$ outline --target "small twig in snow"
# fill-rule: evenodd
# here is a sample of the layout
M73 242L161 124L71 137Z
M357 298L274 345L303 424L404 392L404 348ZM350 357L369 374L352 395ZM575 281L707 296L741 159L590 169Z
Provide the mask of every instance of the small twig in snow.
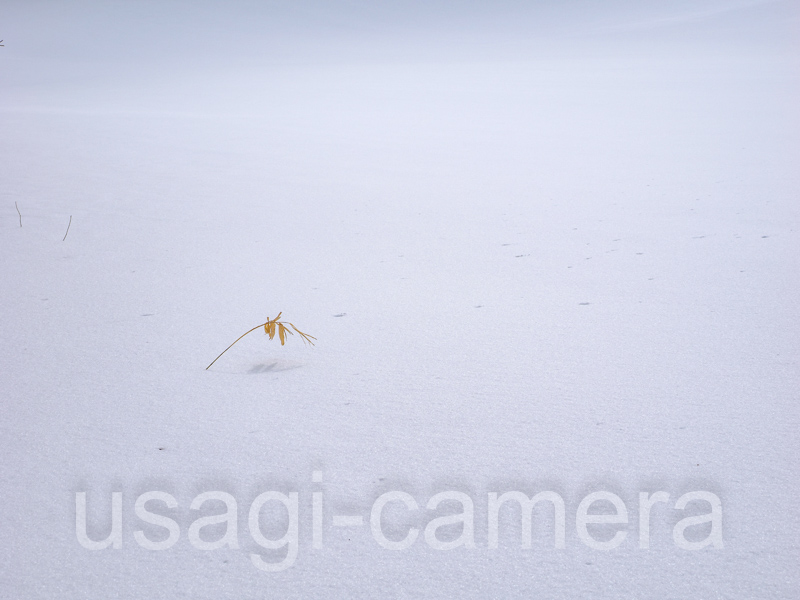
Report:
M15 206L19 216L19 219L20 227L22 227L22 219L21 214L18 207L16 200L15 202ZM1 39L0 41L2 41Z
M287 325L300 335L304 343L308 341L313 347L314 343L310 340L317 338L308 334L303 333L292 324L288 322L285 324L277 320L282 316L282 311L274 319L270 320L251 329L243 334L238 338L212 361L206 369L207 370L226 352L234 345L245 336L259 328L264 327L265 333L269 336L270 340L274 338L277 330L281 344L284 346L287 334L294 335L292 331L285 325Z
M67 229L64 238L63 237L62 241L65 241L69 231L69 229L71 225L72 215L70 215L70 217Z

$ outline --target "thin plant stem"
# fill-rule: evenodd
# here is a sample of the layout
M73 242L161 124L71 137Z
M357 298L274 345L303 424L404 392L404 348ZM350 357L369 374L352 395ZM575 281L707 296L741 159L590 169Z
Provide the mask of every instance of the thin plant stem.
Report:
M217 357L211 362L206 369L207 370L228 350L246 335L266 325L266 324L261 324L255 327L243 334L238 338L227 348Z
M70 217L67 229L64 238L63 237L62 241L65 241L69 231L69 229L71 225L72 215L70 215Z

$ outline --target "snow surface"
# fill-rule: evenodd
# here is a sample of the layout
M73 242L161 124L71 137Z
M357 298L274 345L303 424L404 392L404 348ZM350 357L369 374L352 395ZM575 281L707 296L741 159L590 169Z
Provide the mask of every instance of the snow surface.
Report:
M2 357L2 492L0 598L800 598L798 471L800 294L797 2L672 2L668 3L300 3L282 4L5 2L0 12L0 222ZM434 493L465 492L475 503L475 548L433 550L421 537L404 552L381 549L369 530L370 507L381 494L394 489L412 495L421 509L386 508L387 534L393 540L439 516L460 512L458 503L425 510ZM275 557L255 544L248 530L248 507L261 492L300 492L298 559L276 574L255 569L249 554ZM554 549L552 508L535 511L532 550L520 548L519 508L503 509L498 550L487 548L487 493L556 491L566 501L566 548ZM722 501L724 547L687 551L672 542L673 526L686 515L708 513L707 504L683 511L672 508L682 493L708 490ZM221 504L188 509L195 495L223 490L238 500L239 549L197 550L186 535L197 514L218 514ZM576 509L585 495L609 490L625 501L630 523L593 530L599 540L627 530L621 546L606 552L588 548L575 533ZM164 540L166 531L136 518L134 500L153 489L174 495L179 507L147 506L179 523L181 538L167 551L140 548L134 532ZM76 492L87 492L90 537L103 540L111 529L111 492L123 492L123 548L89 551L76 541ZM238 335L278 313L319 339L315 348L249 334L206 372L205 366ZM662 491L672 499L652 509L650 550L638 547L639 492ZM324 546L312 548L311 493L324 492ZM281 537L287 517L273 506L261 517L266 536ZM363 515L362 527L333 527L335 515ZM457 539L458 526L439 530L441 539Z

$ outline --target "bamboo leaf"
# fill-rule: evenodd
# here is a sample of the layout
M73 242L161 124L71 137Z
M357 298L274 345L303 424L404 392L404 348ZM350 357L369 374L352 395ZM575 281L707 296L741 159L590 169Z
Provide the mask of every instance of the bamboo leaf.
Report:
M279 337L281 342L281 346L285 344L285 328L283 324L279 323L278 325L279 329Z

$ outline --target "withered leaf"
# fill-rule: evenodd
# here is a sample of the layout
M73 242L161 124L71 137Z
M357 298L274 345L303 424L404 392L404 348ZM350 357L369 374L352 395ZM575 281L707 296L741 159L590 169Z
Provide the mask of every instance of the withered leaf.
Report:
M283 312L279 312L275 319L269 320L262 325L257 326L244 333L231 344L206 367L206 371L224 354L246 335L263 326L266 334L269 335L270 340L274 338L277 328L281 345L285 345L286 334L293 335L295 334L283 324L278 322ZM311 339L316 339L316 338L302 332L289 322L288 325L301 336L304 342L308 342L312 345Z

